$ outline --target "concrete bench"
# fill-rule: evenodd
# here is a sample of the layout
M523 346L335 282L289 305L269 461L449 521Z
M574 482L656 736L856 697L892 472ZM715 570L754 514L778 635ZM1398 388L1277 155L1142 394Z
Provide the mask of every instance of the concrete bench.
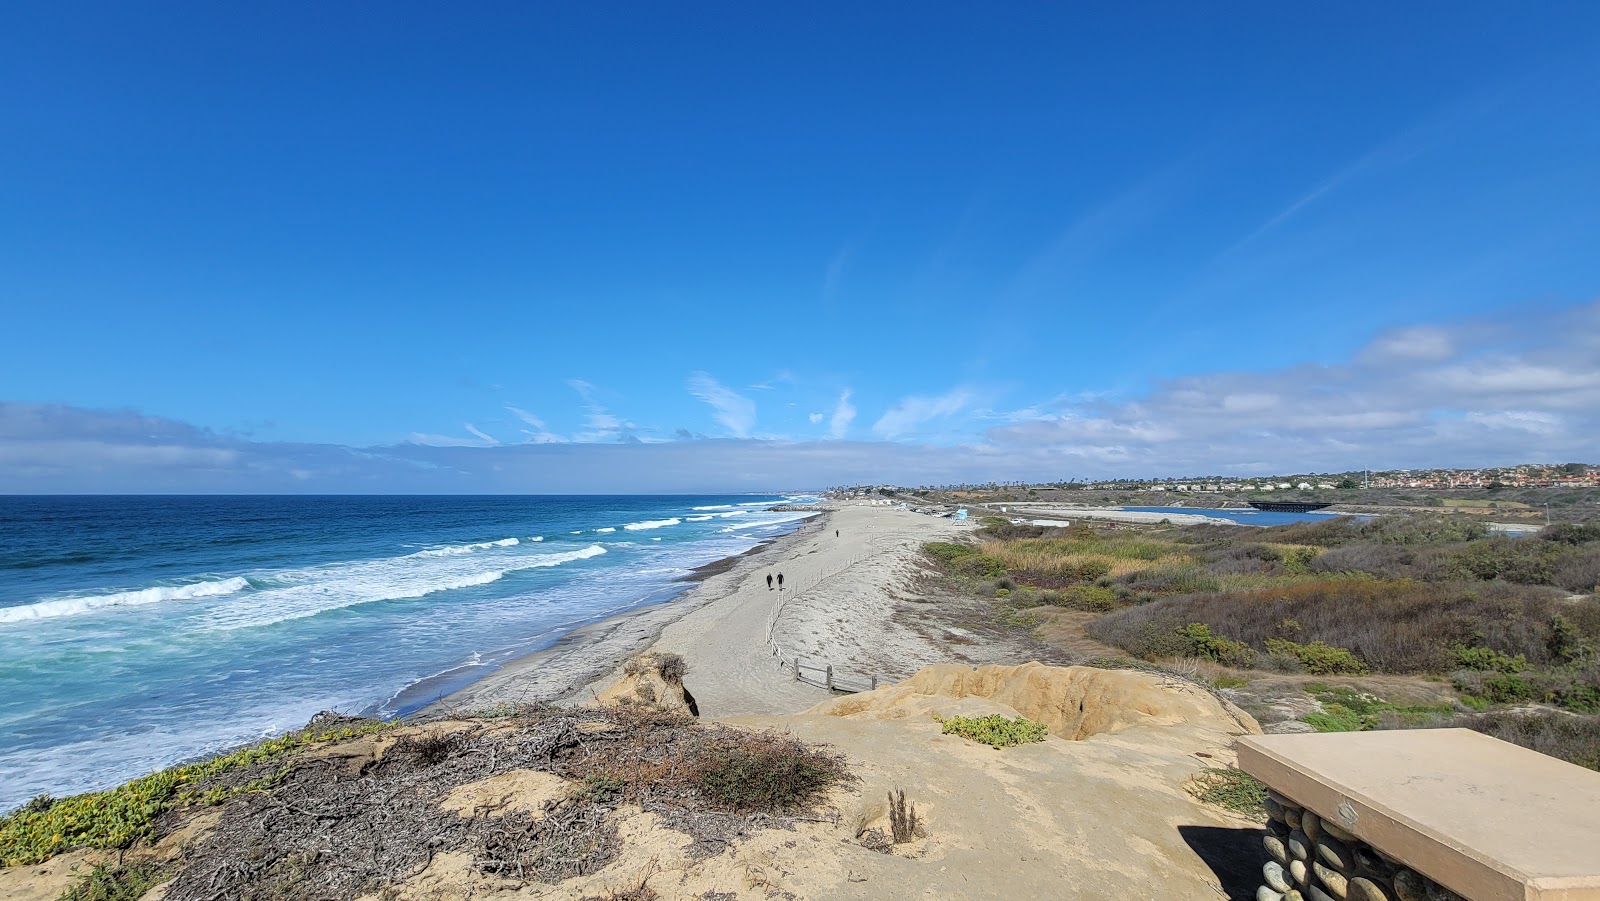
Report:
M1265 783L1276 797L1269 804L1267 887L1259 897L1321 899L1431 899L1452 897L1446 888L1472 901L1600 901L1600 774L1467 729L1420 730L1246 736L1236 742L1240 768Z

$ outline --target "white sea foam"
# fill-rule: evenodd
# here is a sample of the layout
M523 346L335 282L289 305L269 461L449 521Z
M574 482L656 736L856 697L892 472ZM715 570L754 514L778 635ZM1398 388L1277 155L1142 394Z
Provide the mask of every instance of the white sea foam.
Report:
M605 554L606 549L596 544L572 551L527 556L447 556L428 558L418 555L274 573L273 580L278 586L257 591L241 602L219 606L204 617L202 629L208 631L265 626L368 603L419 598L430 594L490 584L510 573L535 568L552 567Z
M520 545L520 539L513 537L499 540L435 548L419 552L423 556L453 556L473 553L477 551L500 547L510 547Z
M706 511L731 509L733 505L721 504L719 505L696 506L692 508L695 511Z
M223 596L250 588L250 584L243 576L220 580L200 582L177 586L162 586L102 595L50 599L26 605L0 608L0 624L83 614L107 608L144 605L174 600L183 600Z
M533 536L525 540L532 542L540 542L544 541L543 536Z
M637 531L655 529L666 527L675 526L681 524L682 520L678 518L671 518L667 519L645 521L627 524L622 527L629 531Z
M691 516L684 517L686 521L695 522L699 522L712 520L715 516L708 514L703 515Z
M714 514L721 518L741 517L747 515L748 511L738 510L736 511Z
M748 502L736 504L739 507L759 507L772 506L780 502L764 501L762 502Z
M602 527L595 530L596 532L601 533L614 533L617 529L614 527Z

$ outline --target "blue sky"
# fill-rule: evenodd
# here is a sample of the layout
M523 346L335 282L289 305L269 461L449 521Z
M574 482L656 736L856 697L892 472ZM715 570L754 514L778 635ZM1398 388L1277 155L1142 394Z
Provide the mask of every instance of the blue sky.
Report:
M1052 5L555 5L14 3L0 11L0 306L0 490L696 490L889 480L1175 474L1585 459L1600 434L1600 7L1590 3L1125 4L1094 10Z

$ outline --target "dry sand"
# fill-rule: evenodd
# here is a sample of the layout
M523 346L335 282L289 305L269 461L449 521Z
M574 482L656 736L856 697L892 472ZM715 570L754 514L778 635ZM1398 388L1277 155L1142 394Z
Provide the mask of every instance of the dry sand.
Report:
M561 703L591 700L620 677L621 662L646 650L679 653L690 663L685 683L703 716L778 715L800 711L831 696L825 689L795 681L789 667L797 656L809 667L829 664L860 681L876 675L885 683L907 677L927 664L1012 662L1042 655L1045 650L1018 637L974 636L970 630L944 621L978 618L981 600L929 596L916 584L927 572L920 548L924 542L957 539L977 526L877 505L826 504L819 518L713 575L679 599L578 629L549 649L518 660L427 709L427 717L537 699ZM768 590L765 576L783 573L785 591Z

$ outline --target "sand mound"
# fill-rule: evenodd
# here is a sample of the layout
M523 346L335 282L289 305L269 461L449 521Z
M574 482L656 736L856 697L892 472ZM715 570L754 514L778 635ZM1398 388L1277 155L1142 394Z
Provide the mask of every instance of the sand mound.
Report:
M699 716L693 696L687 690L682 682L685 669L682 658L678 654L649 652L626 663L623 677L599 694L595 700L602 705L631 704Z
M1260 734L1260 728L1249 715L1191 682L1148 672L1080 667L1054 667L1035 662L1016 666L989 665L973 669L957 665L935 665L924 668L909 680L872 691L833 700L810 709L807 714L870 719L894 719L932 714L944 716L994 713L1025 717L1045 725L1052 734L1073 741L1149 726L1166 727L1190 724L1223 732Z

